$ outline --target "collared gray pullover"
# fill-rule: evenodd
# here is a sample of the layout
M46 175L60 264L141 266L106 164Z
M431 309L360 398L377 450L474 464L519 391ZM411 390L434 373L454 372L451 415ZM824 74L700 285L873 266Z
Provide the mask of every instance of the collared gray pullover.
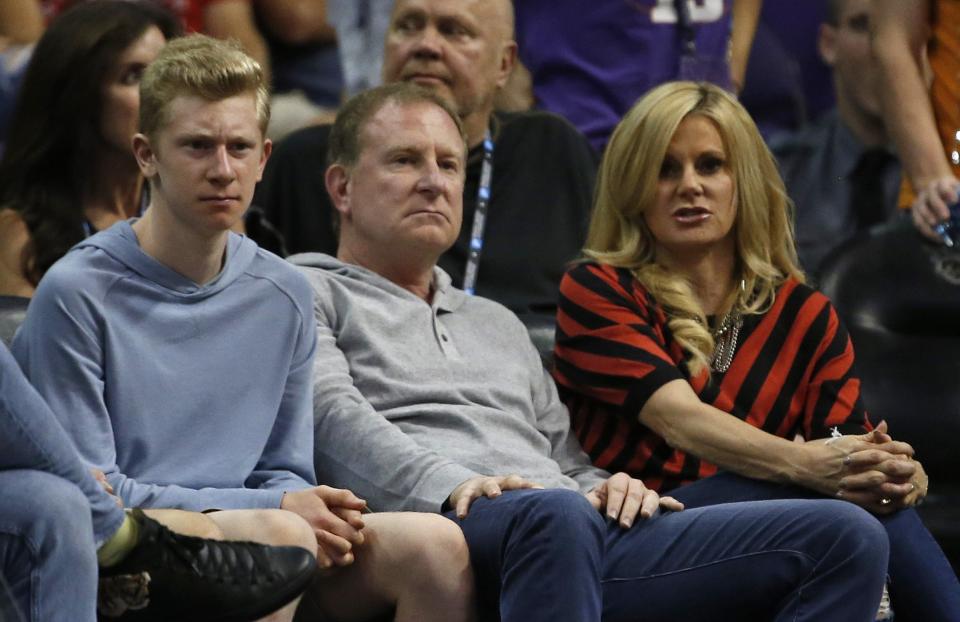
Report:
M450 285L448 274L435 267L432 305L372 271L320 254L304 254L292 258L303 270L314 289L318 340L314 368L315 464L319 481L352 490L377 511L408 510L436 512L458 484L477 475L504 475L515 473L548 487L588 490L609 476L606 472L592 466L570 431L568 415L520 320L500 304L478 297L471 297Z

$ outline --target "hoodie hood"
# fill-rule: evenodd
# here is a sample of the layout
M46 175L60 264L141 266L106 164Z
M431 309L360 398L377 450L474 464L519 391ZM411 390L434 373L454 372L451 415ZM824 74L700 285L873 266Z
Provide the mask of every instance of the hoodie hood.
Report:
M213 295L227 287L245 273L255 257L258 249L257 245L250 239L232 232L228 236L224 265L219 274L208 283L200 285L161 263L143 251L131 226L137 219L131 219L116 224L75 245L74 249L94 248L103 252L130 270L174 295L185 298L201 299Z

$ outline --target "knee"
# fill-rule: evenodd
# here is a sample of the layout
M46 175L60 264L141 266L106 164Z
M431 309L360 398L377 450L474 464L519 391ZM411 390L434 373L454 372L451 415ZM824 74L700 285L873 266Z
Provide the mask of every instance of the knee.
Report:
M315 555L317 550L317 541L315 533L307 521L295 513L286 510L274 509L258 512L254 518L257 522L258 529L262 530L264 537L264 541L277 546L298 546L308 550Z
M461 569L469 565L470 561L468 547L460 527L452 521L439 515L425 514L418 516L420 524L419 528L430 537L420 539L416 542L418 549L417 558L422 560L431 568L440 573L449 572L452 568Z
M93 534L91 511L88 501L80 489L68 481L49 473L30 470L3 471L0 488L4 490L4 503L0 505L0 529L25 538L36 552L42 555L56 549L61 551L72 550L83 551L82 555L90 555L95 549ZM3 481L10 479L10 485Z
M453 590L471 590L473 580L468 546L460 527L454 521L438 515L415 513L385 513L368 516L364 532L368 539L363 546L373 553L380 574L388 577L400 587L397 592L409 589L413 585L442 587Z
M864 568L881 569L885 575L888 563L889 551L889 540L885 529L878 519L863 509L849 502L837 501L829 501L829 512L831 520L823 522L825 528L833 533L834 545L851 557L857 559Z
M599 536L604 530L604 521L600 514L580 492L564 489L534 490L523 500L524 513L538 522L549 524L551 529L559 529L576 533L595 533Z
M61 531L69 527L92 533L91 509L88 500L77 486L57 476L44 472L28 470L5 472L9 474L17 474L19 487L4 489L5 507L16 510L13 520L22 521L25 527L32 531L51 529Z

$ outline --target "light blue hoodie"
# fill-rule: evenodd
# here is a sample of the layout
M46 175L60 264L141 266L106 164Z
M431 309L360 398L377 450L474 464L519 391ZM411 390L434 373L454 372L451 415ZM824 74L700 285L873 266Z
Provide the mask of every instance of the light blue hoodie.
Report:
M283 492L314 485L311 366L316 342L311 287L294 268L246 238L231 233L224 268L215 279L201 287L142 252L129 222L122 222L78 244L44 276L11 348L19 363L71 435L84 461L102 470L126 506L180 508L193 510L279 507Z

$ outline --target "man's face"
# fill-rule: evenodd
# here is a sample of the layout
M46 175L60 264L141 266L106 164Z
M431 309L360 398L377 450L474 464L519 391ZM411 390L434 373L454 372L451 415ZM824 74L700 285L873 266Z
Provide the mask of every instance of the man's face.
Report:
M388 101L363 127L360 137L361 153L357 163L348 169L336 164L327 173L328 188L341 217L341 243L356 244L350 250L356 254L385 251L403 253L421 249L438 256L453 244L459 233L462 217L462 197L465 163L465 145L456 125L444 110L431 103L398 104Z
M878 64L871 51L870 40L870 30L873 11L871 0L847 0L843 4L836 26L825 24L821 26L819 45L821 56L833 70L838 102L841 112L848 111L875 119L881 119L880 78Z
M242 94L217 101L209 101L193 95L178 96L168 105L166 113L167 121L151 139L138 134L133 144L142 171L153 183L152 208L158 206L192 231L213 235L227 230L237 223L251 202L255 185L260 179L272 144L265 140L258 124L254 94Z
M508 31L509 5L502 0L397 0L385 44L384 82L411 81L431 89L451 102L463 119L475 113L489 114L497 87L504 85L511 69L515 46Z

